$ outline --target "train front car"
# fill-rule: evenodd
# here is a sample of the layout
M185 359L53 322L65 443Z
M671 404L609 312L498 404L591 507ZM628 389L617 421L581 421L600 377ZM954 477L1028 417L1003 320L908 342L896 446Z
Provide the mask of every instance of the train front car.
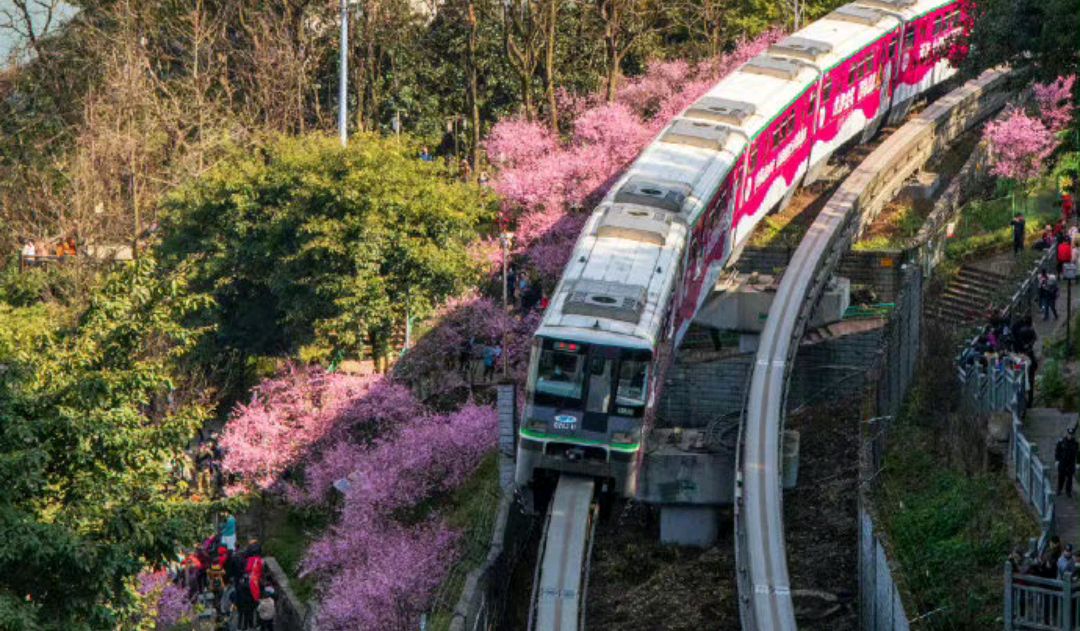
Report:
M537 336L534 341L530 366L524 424L520 432L518 474L519 482L545 483L544 478L556 472L577 473L596 478L607 484L607 490L625 496L633 496L641 446L644 416L649 402L652 353L648 348L627 348L599 342L586 343Z

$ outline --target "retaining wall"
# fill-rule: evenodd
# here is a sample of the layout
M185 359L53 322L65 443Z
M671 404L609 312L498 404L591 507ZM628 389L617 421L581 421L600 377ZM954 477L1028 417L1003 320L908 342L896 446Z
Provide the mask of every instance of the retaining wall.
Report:
M910 627L899 592L891 574L891 569L883 545L874 532L873 522L869 514L860 510L859 558L860 628L869 631L908 631Z
M879 302L892 302L900 290L902 283L901 270L902 263L908 259L908 253L901 250L876 250L874 251L849 251L842 258L836 270L836 274L850 279L853 285L873 287ZM782 246L770 246L754 248L748 247L743 250L735 264L736 269L744 273L774 274L779 270L785 269L795 249Z
M669 369L659 407L658 426L704 427L718 417L741 412L745 396L745 388L756 353L742 353L714 361L678 361ZM879 363L885 322L878 328L803 346L797 356L787 403L795 407L823 400L846 398L862 392L870 377L870 371Z

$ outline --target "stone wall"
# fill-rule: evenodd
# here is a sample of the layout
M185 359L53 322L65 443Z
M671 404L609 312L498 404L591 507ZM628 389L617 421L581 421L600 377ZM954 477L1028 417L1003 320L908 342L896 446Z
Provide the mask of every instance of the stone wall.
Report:
M275 599L276 603L275 630L280 631L317 631L313 609L302 603L291 588L287 575L276 560L272 557L265 557L264 564L268 575L275 588L276 595Z

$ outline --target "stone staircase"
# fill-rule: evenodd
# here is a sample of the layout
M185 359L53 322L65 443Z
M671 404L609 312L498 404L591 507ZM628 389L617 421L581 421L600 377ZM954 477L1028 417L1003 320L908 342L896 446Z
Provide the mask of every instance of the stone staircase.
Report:
M964 265L950 281L946 289L929 302L926 309L927 316L949 324L961 326L980 322L986 317L990 310L1010 287L1009 278L1005 275Z

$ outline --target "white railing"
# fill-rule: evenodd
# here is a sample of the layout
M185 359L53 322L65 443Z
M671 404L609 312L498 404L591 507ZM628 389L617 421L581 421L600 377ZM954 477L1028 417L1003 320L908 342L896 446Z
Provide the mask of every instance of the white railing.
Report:
M1053 533L1055 517L1054 484L1049 466L1040 459L1037 445L1033 444L1022 434L1020 423L1014 420L1011 461L1015 478L1023 492L1024 498L1034 507L1043 525L1043 539Z

